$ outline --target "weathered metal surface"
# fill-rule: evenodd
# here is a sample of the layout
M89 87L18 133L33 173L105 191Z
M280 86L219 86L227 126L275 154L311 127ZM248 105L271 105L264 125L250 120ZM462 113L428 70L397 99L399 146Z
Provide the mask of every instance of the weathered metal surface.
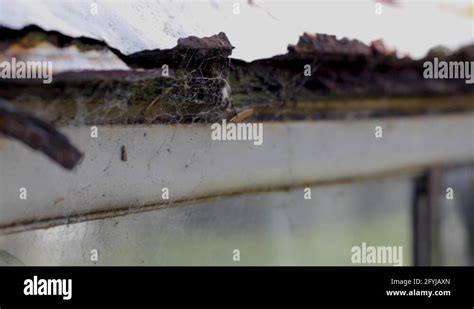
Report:
M393 172L436 164L474 160L474 115L468 113L460 115L346 121L290 122L263 123L263 145L255 146L251 141L231 142L211 140L210 125L160 125L127 127L117 126L99 126L99 138L91 138L91 127L60 128L86 154L79 168L70 173L50 164L45 159L19 144L1 140L0 157L2 184L0 191L0 224L2 231L23 229L18 224L31 224L40 221L40 226L85 220L84 214L98 214L94 218L150 209L145 207L171 207L174 203L238 193L298 186L305 184L347 179ZM22 201L19 197L19 188L28 188L28 199ZM120 149L123 144L127 150L127 162L121 160ZM383 138L375 138L375 126L383 127ZM161 189L169 188L169 200L163 200Z
M192 205L79 223L0 236L0 249L16 257L27 265L210 265L357 265L351 263L351 248L364 242L370 245L403 246L403 265L411 265L409 204L413 183L407 176L367 181L311 187L311 199L305 199L304 187L281 191L256 193L223 198L211 201L191 203ZM239 250L239 262L233 259L235 249Z
M290 45L286 54L258 60L248 63L236 60L231 62L231 72L229 76L229 83L232 89L234 105L238 109L259 105L276 106L290 106L294 103L329 101L335 99L355 100L363 98L419 98L450 97L474 94L474 87L462 78L440 79L424 78L424 62L433 62L433 50L420 60L407 57L398 57L396 53L388 51L378 43L366 45L356 40L340 39L325 34L304 34L300 39L297 45ZM459 63L474 61L474 45L468 45L443 56L439 55L437 60ZM445 102L449 107L449 99Z
M451 11L466 10L473 4L470 0L456 0L443 6L437 1L405 1L398 7L383 4L383 14L377 14L374 1L331 1L327 0L307 1L252 1L242 0L226 1L204 0L195 1L143 0L128 1L122 0L102 0L94 2L83 0L70 1L52 0L18 0L12 5L10 0L0 0L0 24L15 29L20 29L28 25L35 24L47 30L55 30L73 37L89 37L103 41L127 54L149 49L165 49L172 48L178 39L193 35L201 37L213 35L221 31L225 32L236 47L234 57L248 61L265 58L284 53L287 44L295 41L297 36L305 31L333 33L339 37L346 36L357 38L366 43L381 38L404 53L408 53L416 57L423 57L428 49L437 44L443 44L453 49L472 40L472 20L463 16L454 16ZM420 26L420 16L430 16L423 19L423 26ZM271 40L264 39L264 43L256 43L271 35ZM339 18L327 18L335 15Z
M212 122L230 118L250 108L254 108L253 120L302 120L334 118L355 118L457 112L474 109L472 102L474 88L460 80L443 80L423 79L423 60L431 60L433 51L424 59L400 58L385 49L382 43L374 42L370 46L356 40L338 39L333 36L304 34L296 46L290 46L287 54L248 63L228 58L233 47L224 33L204 38L191 37L180 39L173 49L143 51L126 56L98 41L85 38L76 39L56 32L46 32L36 27L28 27L19 31L3 28L0 31L5 33L0 50L0 56L14 44L23 46L17 53L21 60L22 53L29 55L31 46L53 44L60 50L73 47L82 49L81 57L91 50L112 51L126 63L138 70L111 70L68 72L55 74L53 83L45 86L40 80L0 79L0 97L6 98L17 106L56 124L107 124ZM440 57L452 61L469 61L474 59L473 46L468 46ZM306 64L311 64L311 77L304 73ZM47 60L58 62L53 53ZM107 62L107 57L96 57L102 59Z

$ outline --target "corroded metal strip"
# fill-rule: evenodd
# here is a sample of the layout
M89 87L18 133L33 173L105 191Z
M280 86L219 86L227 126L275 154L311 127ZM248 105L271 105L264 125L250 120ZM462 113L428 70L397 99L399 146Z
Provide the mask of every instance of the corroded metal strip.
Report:
M204 38L191 37L179 39L175 48L148 50L128 55L124 55L101 42L84 38L71 38L56 32L47 32L35 26L18 31L0 28L0 32L8 34L0 43L6 45L20 42L25 49L44 40L61 48L72 45L84 51L94 48L109 49L125 63L136 70L117 71L113 70L70 72L55 75L53 84L46 86L34 80L0 80L0 96L14 104L55 124L107 124L215 122L225 118L229 120L237 114L249 109L273 111L256 117L268 121L277 120L359 118L439 113L472 110L473 104L452 104L460 98L474 95L474 88L463 80L427 79L423 78L423 61L436 57L448 61L474 61L474 46L466 46L452 53L438 48L430 51L423 60L415 60L407 57L401 58L393 51L387 49L382 41L375 41L368 45L358 41L321 34L304 34L296 45L290 45L286 54L259 60L250 63L230 58L233 47L224 33ZM356 107L357 112L353 112L352 103L368 99L378 103L370 107ZM385 98L400 98L399 104L386 109ZM405 104L403 100L419 99L424 99L423 104ZM349 104L337 104L342 100L349 101ZM307 64L310 75L305 73ZM308 108L300 108L303 102Z

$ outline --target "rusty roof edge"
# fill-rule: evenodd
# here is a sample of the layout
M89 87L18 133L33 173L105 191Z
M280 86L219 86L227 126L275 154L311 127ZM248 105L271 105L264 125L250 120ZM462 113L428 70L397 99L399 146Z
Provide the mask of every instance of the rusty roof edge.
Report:
M236 58L232 58L238 64L247 64L277 61L290 61L315 58L319 60L344 59L356 59L361 57L367 59L373 58L391 64L394 60L398 63L417 63L436 57L451 60L474 60L474 44L469 44L452 51L439 45L431 48L422 59L414 59L407 56L398 58L396 50L387 48L382 39L375 40L368 45L356 39L351 39L346 37L340 38L330 34L305 32L301 35L297 44L288 44L287 53L248 62ZM175 47L167 49L146 49L130 54L125 54L103 41L87 37L72 37L56 31L48 31L36 25L30 25L20 29L13 29L0 25L1 41L7 41L21 38L32 32L43 33L49 41L59 47L63 47L77 43L92 47L107 48L126 63L136 68L159 68L167 61L173 62L177 59L183 60L183 52L191 50L199 51L204 59L207 54L212 60L217 57L230 58L233 46L224 32L207 37L201 37L191 36L178 39Z

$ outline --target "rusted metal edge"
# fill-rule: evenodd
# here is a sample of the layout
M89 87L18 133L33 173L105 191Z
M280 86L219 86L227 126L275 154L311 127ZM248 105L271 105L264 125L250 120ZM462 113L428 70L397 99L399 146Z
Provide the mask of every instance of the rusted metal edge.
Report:
M431 49L423 59L414 59L407 57L398 57L395 51L388 50L381 40L372 42L370 46L356 40L338 39L334 36L322 34L309 34L305 33L296 45L288 45L288 53L247 63L239 60L232 60L229 78L233 93L233 98L237 109L244 109L271 102L275 106L304 101L326 101L334 99L393 98L450 96L474 94L474 87L462 79L433 79L424 77L424 64L428 61L433 62L436 57L437 61L456 62L465 62L474 61L474 45L465 46L453 52L449 52L436 48Z
M173 82L163 86L161 90L173 92L177 94L165 97L145 84L145 79L160 81L162 77L147 76L136 81L136 72L119 73L115 71L95 73L74 72L57 76L57 86L45 87L33 81L0 80L0 95L16 104L22 104L29 99L21 96L26 90L41 98L50 96L67 101L81 100L70 96L74 93L85 98L86 105L92 104L92 114L101 104L106 95L108 100L125 100L127 106L140 108L140 104L158 103L153 106L159 106L164 99L176 107L190 102L192 106L184 106L189 115L182 118L183 109L166 106L161 110L167 117L150 118L127 114L118 121L109 123L165 123L175 118L180 123L194 122L200 117L202 122L214 121L213 117L201 116L219 111L218 117L230 119L240 112L262 104L277 108L291 108L292 103L301 102L361 99L365 98L450 97L474 94L474 88L462 80L428 79L423 78L423 63L436 57L448 61L474 61L474 44L449 53L439 48L431 49L423 59L416 60L406 57L401 58L393 51L387 49L382 40L374 41L369 46L359 41L322 34L303 34L297 45L288 45L288 53L248 63L237 59L229 59L233 47L224 33L202 38L192 37L179 39L175 48L160 50L146 50L129 55L125 55L99 41L85 38L71 38L56 32L46 31L38 27L28 27L21 30L0 29L8 34L6 41L18 40L32 32L42 34L40 38L61 47L76 45L83 49L108 48L131 68L159 71L165 67L173 72L170 78ZM128 80L133 89L127 88L123 91L113 91L109 89L121 89L117 78L120 74L121 79ZM209 84L212 80L222 81L217 88ZM144 86L144 91L137 95L135 90L139 91ZM227 93L228 98L223 99L223 93ZM69 90L59 92L56 88ZM193 106L196 100L199 106ZM111 88L106 86L115 83Z

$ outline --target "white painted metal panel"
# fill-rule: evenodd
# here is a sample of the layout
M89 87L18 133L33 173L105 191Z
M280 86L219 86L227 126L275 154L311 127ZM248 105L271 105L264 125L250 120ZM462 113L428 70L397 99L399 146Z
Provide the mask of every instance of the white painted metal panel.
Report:
M196 203L191 206L164 209L118 217L84 222L0 236L0 265L16 259L27 265L277 265L351 265L351 248L364 242L375 245L403 246L403 265L411 265L411 232L410 204L412 199L413 181L407 177L391 178L311 187L312 200L304 199L303 187L290 190L255 193ZM240 262L233 259L235 248L240 251ZM93 250L97 250L97 260L91 259Z
M65 223L76 215L103 211L122 210L122 214L145 205L165 206L169 203L249 191L271 189L391 172L396 170L442 163L470 161L474 160L474 115L468 113L461 115L344 121L264 123L263 146L254 146L252 142L211 141L210 125L104 126L99 127L99 139L90 138L90 127L72 127L62 129L85 154L84 160L74 172L65 171L40 154L15 141L0 139L0 165L1 169L0 206L0 226L5 227L26 221L58 219ZM127 146L128 162L121 161L120 151L122 145ZM383 126L383 139L375 138L374 134L376 125ZM28 189L28 200L19 199L19 190L22 186ZM164 201L161 195L163 186L170 189L170 201Z

